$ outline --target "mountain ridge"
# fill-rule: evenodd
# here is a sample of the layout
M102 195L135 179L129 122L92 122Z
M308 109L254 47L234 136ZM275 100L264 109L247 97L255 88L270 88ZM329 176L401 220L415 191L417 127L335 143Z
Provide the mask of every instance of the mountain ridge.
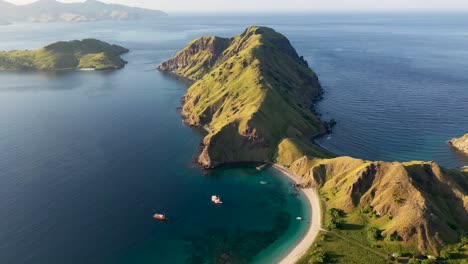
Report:
M232 38L223 38L212 36L201 37L191 42L173 57L159 66L159 70L173 73L193 81L183 98L181 113L187 124L204 128L208 132L201 145L201 153L197 161L204 167L209 168L232 162L271 162L289 169L304 180L304 187L317 187L328 209L336 209L348 215L347 224L353 226L365 226L385 236L388 240L376 242L416 249L420 252L438 255L441 249L467 235L468 226L468 190L467 173L443 168L433 162L400 162L367 161L348 157L334 157L313 144L310 138L325 133L326 127L314 113L312 105L323 94L317 77L303 58L299 56L286 37L269 28L252 26L248 28L241 34Z
M95 0L88 0L84 2L70 3L64 3L53 0L41 0L25 5L15 5L5 1L0 0L0 16L4 20L11 22L36 22L40 23L55 22L86 22L102 20L130 20L154 17L167 16L167 14L159 10L146 9L115 4L108 4Z
M304 59L299 56L286 37L269 28L252 26L248 28L240 35L232 38L202 37L191 42L171 59L159 66L159 70L172 72L195 81L183 98L182 114L186 123L195 126L202 126L209 132L203 141L203 150L198 160L204 167L214 167L225 162L254 161L273 161L281 141L289 139L294 147L301 149L309 143L312 137L325 133L325 126L311 110L312 102L318 99L322 92L317 76L308 66ZM281 75L289 75L287 83L282 83ZM290 109L284 112L280 109ZM286 65L287 71L282 70ZM294 104L289 108L287 104ZM222 142L222 146L216 142Z

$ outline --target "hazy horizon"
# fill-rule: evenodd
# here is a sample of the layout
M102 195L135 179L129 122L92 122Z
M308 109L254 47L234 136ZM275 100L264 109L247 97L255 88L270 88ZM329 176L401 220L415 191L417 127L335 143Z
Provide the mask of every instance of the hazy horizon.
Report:
M441 10L468 10L468 1L460 0L385 0L378 1L370 0L330 0L326 2L315 0L291 0L287 1L281 0L259 0L254 2L247 0L230 1L224 0L202 0L198 1L182 0L162 0L158 1L142 0L98 0L104 2L145 8L156 9L171 12L300 12L323 11L393 11L416 10L428 10L432 11ZM38 0L4 0L8 2L19 5L29 4ZM68 3L77 2L84 2L84 0L60 0L60 2Z

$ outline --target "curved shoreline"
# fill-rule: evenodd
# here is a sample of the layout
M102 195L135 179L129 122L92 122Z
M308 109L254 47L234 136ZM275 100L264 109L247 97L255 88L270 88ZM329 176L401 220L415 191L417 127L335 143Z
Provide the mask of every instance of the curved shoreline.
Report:
M321 229L321 220L320 201L318 196L316 192L313 188L300 188L301 192L304 194L308 201L311 211L309 228L302 238L287 255L283 257L279 264L290 264L294 263L301 258L312 245ZM280 172L287 177L294 181L294 183L298 184L302 183L302 179L287 168L281 166L276 164L272 164L272 167Z

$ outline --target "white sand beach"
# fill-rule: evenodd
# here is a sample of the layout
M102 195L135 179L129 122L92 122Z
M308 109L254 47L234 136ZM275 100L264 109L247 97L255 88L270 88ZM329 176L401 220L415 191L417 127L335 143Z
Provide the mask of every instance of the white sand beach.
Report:
M319 232L321 228L321 220L320 203L319 198L316 192L313 188L301 188L300 190L304 193L308 200L311 207L310 225L305 235L299 243L278 263L283 264L290 264L294 263L301 257L302 257L309 248L313 243ZM286 168L273 164L272 167L278 170L298 184L302 183L302 179Z

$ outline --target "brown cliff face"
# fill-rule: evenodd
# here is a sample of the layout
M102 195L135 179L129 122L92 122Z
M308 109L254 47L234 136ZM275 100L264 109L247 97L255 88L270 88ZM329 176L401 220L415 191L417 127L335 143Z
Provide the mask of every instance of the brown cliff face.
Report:
M174 57L167 61L162 63L158 68L162 71L173 72L181 76L194 80L200 79L204 75L217 63L223 60L223 53L233 39L229 39L212 36L205 36L207 37L202 37L189 43L186 48L176 54Z

